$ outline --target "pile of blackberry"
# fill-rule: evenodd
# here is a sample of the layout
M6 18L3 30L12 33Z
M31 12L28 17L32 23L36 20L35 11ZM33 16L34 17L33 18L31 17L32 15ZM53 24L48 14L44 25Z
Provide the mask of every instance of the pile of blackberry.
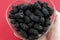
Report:
M38 1L33 4L27 4L29 5L22 4L15 6L12 7L12 10L11 10L9 15L8 16L9 20L10 18L10 23L14 25L15 25L16 31L21 33L20 34L20 35L28 40L37 40L39 38L39 34L43 35L48 29L51 24L51 20L50 15L51 17L54 11L53 8L52 8L47 5L49 4L45 2L43 3L39 1Z

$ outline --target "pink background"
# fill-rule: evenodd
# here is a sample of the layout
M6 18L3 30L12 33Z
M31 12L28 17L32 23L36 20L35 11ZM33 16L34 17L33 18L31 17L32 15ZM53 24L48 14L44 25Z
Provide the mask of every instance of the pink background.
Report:
M13 0L0 0L0 40L21 40L19 38L15 37L12 31L7 23L5 16L6 12L6 10L9 4L15 0L11 1ZM60 0L51 0L53 1L55 5L57 10L60 12L60 8L58 7L60 7L59 3L60 5Z

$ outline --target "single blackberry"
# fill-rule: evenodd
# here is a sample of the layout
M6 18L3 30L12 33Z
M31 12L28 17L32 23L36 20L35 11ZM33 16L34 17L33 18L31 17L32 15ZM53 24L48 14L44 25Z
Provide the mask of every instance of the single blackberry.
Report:
M51 22L52 21L48 18L46 18L45 21L45 26L50 26Z
M12 24L16 24L16 21L13 19L11 19L10 22Z
M42 16L39 21L42 25L44 24L45 20L44 16L43 18Z
M31 34L34 35L38 35L38 33L39 35L38 30L31 28L29 31L30 36Z
M31 36L27 39L30 40L34 40L36 39L32 36Z
M23 23L20 23L20 27L24 30L28 30L29 27L27 27L29 26Z
M53 14L54 10L53 8L48 7L47 9L49 12L49 16L51 16Z
M15 15L16 19L23 18L24 16L23 12L19 12L21 13L16 13Z
M18 28L20 27L18 22L17 24L16 22L15 27Z
M39 1L38 1L34 3L34 7L38 9L41 9L41 5Z
M25 16L24 19L25 23L29 23L30 22L30 18L27 16Z
M31 20L32 20L36 22L39 22L39 17L34 15L32 15L30 16Z
M34 35L30 35L28 39L29 40L36 40L40 37Z
M30 28L34 26L34 22L30 22L28 25Z
M29 10L28 9L25 13L25 15L30 16L32 15L31 11Z
M20 31L20 36L24 37L25 38L29 37L28 36L28 35L25 31L21 30Z
M20 23L24 23L24 20L22 19L16 19L16 22Z
M43 28L41 25L37 24L36 25L35 23L34 28L38 30L42 30Z
M22 30L19 23L16 23L15 25L15 29L17 32L21 32L19 31Z
M15 19L15 16L13 14L9 14L8 17L8 18L13 19Z
M16 7L20 10L24 10L22 11L26 10L26 5L25 4L21 4Z
M41 35L43 28L44 27L38 24L35 24L34 27L37 31L38 29L38 31Z
M49 15L49 13L47 9L43 7L42 9L42 13L43 13L45 17Z
M15 13L12 9L10 12L11 14L15 14Z
M37 9L36 9L34 14L40 17L43 17L44 16L42 12Z
M15 14L16 12L17 14L18 10L16 6L12 6L12 8Z
M44 2L43 4L42 2L42 6L46 8L48 7L48 3Z
M35 8L34 8L33 4L29 4L27 8L32 12L34 12Z
M43 31L42 35L43 34L48 30L48 27L43 27L42 33Z

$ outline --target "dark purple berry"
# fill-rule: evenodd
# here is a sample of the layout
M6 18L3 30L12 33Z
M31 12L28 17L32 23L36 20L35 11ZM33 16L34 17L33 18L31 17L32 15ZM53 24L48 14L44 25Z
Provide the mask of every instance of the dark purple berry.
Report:
M12 24L16 24L16 21L13 19L11 19L10 22Z
M39 35L38 30L32 28L32 29L29 30L29 33L34 35L38 35L38 33Z
M38 38L38 36L32 35L30 35L28 39L29 40L37 40Z
M43 17L43 13L40 11L36 9L34 14L40 17Z
M45 20L44 16L43 18L42 16L39 21L41 24L44 24Z
M24 16L23 12L22 12L15 14L16 19L23 18Z
M51 22L52 21L48 18L45 19L45 24L46 26L50 26Z
M49 15L49 13L47 9L43 7L42 9L42 13L43 13L45 17Z
M34 28L38 30L42 30L43 28L41 25L37 24L36 25L35 23Z
M33 4L29 4L28 7L28 9L32 12L34 12L35 8L34 8Z
M35 8L40 9L41 9L41 4L39 2L35 2L34 5Z
M12 6L12 8L15 14L16 12L17 14L18 10L16 6Z
M22 19L17 19L15 20L19 23L23 23L25 21Z
M29 26L23 23L20 23L20 27L24 30L28 30L29 27L27 27Z
M49 16L51 16L53 14L54 10L53 8L48 7L47 9L49 12Z
M30 16L31 20L32 20L36 22L39 22L39 17L34 15L32 15Z
M29 27L33 27L34 26L34 22L32 22L28 24Z
M20 10L24 10L23 11L26 9L26 5L22 4L20 5L19 5L16 7Z
M13 19L15 19L15 16L13 14L9 14L8 17L8 18Z
M32 15L31 11L27 10L25 14L25 15L29 16Z
M18 22L17 24L16 22L15 27L18 28L20 27Z
M26 32L22 30L20 30L20 35L25 38L29 37L28 36Z
M47 8L48 7L48 3L45 2L41 5L43 5L43 7Z
M30 18L27 16L25 16L24 19L25 23L29 23L30 22Z
M48 27L43 27L43 31L42 29L43 33L44 34L47 30L48 32Z

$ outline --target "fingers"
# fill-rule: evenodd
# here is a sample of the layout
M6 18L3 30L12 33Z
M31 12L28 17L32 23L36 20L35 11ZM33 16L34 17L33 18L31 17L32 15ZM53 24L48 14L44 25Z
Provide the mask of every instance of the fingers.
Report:
M48 40L60 40L60 15L56 10L56 18L54 23L50 31L48 32L47 37Z

